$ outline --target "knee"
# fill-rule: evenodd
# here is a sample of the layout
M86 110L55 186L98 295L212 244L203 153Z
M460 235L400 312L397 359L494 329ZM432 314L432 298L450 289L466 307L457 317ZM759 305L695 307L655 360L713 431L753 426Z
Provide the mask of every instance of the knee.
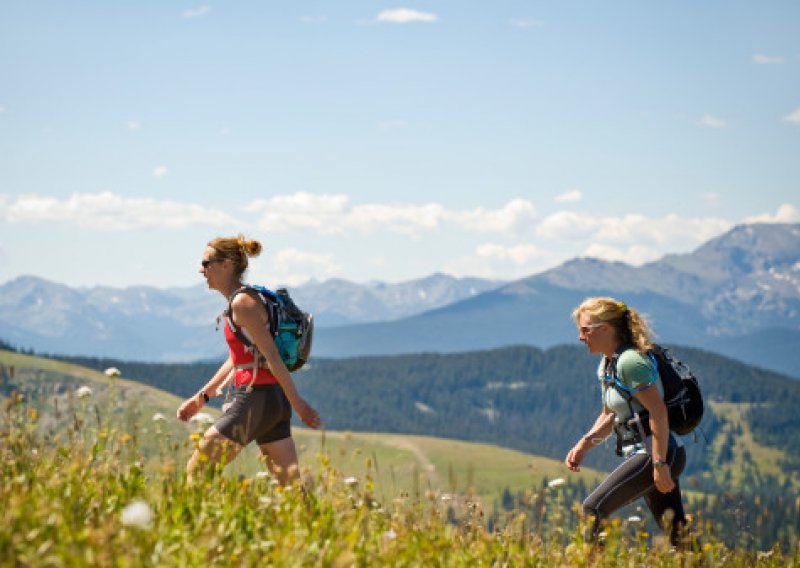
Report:
M602 516L598 506L596 502L590 498L587 498L582 504L582 509L584 514L588 516L600 517Z

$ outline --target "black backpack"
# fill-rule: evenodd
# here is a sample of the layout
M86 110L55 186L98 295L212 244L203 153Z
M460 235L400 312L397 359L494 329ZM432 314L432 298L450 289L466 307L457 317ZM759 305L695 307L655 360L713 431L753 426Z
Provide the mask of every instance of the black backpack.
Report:
M671 355L668 349L654 344L652 350L648 354L655 363L663 388L665 405L667 409L669 426L670 430L676 434L683 436L693 432L701 422L704 411L704 403L697 379L687 365ZM646 436L651 434L648 410L643 410L630 420L638 422L633 430L643 429ZM614 388L630 402L632 395L618 386L615 380ZM616 368L613 373L616 377Z

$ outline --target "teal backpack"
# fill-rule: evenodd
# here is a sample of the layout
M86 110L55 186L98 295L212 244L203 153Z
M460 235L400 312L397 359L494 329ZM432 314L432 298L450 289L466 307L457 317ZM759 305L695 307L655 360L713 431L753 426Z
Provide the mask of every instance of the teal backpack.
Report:
M254 353L256 362L263 358L252 339L241 327L237 326L233 320L230 304L236 295L247 290L254 292L265 306L270 321L270 331L283 361L290 372L302 368L308 360L310 355L313 336L313 317L310 313L299 310L284 287L274 291L270 290L262 286L252 285L247 285L235 291L229 301L229 305L224 315L232 332L245 346L249 350Z

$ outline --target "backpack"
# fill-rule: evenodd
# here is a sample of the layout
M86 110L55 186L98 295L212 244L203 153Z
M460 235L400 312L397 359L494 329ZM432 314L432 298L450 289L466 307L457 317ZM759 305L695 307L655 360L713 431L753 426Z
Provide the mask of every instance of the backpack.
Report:
M654 344L652 350L647 353L654 363L663 387L664 402L667 409L669 426L670 430L678 435L686 435L694 431L701 422L704 410L704 404L698 381L690 369L686 365L670 354L669 350ZM644 430L644 435L651 435L648 410L644 410L629 420L628 426L632 427L631 422L636 422L634 430ZM613 384L615 389L619 392L630 402L632 395L615 380Z
M230 303L238 293L249 290L254 291L265 306L269 319L270 331L282 360L290 372L300 369L307 361L311 351L313 335L313 317L310 313L300 310L293 301L285 288L280 288L274 292L262 286L252 285L247 285L235 291L229 302L229 306L224 315L235 337L244 344L246 348L254 353L256 362L261 356L255 344L245 331L234 323Z

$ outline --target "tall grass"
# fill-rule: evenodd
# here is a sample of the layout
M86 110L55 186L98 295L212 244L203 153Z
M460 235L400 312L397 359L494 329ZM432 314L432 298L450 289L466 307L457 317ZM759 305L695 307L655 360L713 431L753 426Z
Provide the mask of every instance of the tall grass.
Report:
M356 478L335 469L328 454L320 452L302 466L299 481L283 488L267 474L237 475L233 469L210 468L193 486L186 483L182 465L199 440L199 433L168 429L168 422L149 416L133 403L121 410L112 384L104 398L63 396L45 404L14 393L3 402L0 440L0 565L11 566L565 566L800 565L800 552L774 550L758 553L728 548L709 535L692 551L671 551L663 540L652 539L635 520L609 522L602 547L583 541L584 523L558 483L529 492L529 507L508 512L489 530L483 505L468 495L444 495L423 486L414 492L392 495L374 484L377 477L372 457L364 456L363 473ZM575 527L566 520L579 518Z

